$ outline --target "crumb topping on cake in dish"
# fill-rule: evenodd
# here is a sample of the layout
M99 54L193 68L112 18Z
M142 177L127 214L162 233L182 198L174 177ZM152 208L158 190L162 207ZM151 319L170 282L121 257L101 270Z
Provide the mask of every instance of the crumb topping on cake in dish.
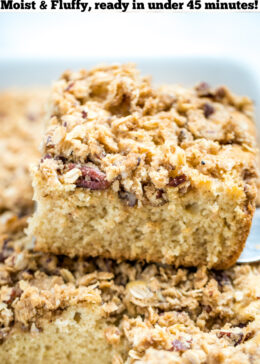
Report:
M15 329L41 332L43 319L51 321L67 308L87 302L101 305L104 317L110 324L105 335L110 344L115 346L126 341L128 349L127 356L128 363L150 362L150 358L162 357L170 360L184 358L197 358L196 363L201 363L216 355L222 357L241 353L248 358L250 353L259 351L260 307L260 274L259 265L237 265L233 268L225 271L210 271L203 267L196 269L177 269L167 265L123 262L118 264L112 260L100 258L92 259L73 259L63 256L57 256L33 251L33 244L22 231L26 223L25 217L9 224L9 234L1 235L0 250L0 333L2 341ZM124 359L118 354L115 358L115 362Z
M31 89L25 90L18 89L0 92L0 126L1 130L0 137L0 151L2 156L0 166L0 214L13 212L25 215L32 212L33 207L32 194L32 184L29 172L29 167L31 163L35 163L40 157L39 147L42 136L44 108L44 105L47 99L47 90L43 89L39 89L35 90Z

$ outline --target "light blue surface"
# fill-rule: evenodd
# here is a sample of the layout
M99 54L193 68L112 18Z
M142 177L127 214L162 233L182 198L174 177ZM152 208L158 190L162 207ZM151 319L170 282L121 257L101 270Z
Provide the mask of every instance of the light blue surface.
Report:
M256 211L254 216L250 234L246 244L246 247L242 253L238 261L240 263L247 263L251 262L260 261L260 209L259 207Z

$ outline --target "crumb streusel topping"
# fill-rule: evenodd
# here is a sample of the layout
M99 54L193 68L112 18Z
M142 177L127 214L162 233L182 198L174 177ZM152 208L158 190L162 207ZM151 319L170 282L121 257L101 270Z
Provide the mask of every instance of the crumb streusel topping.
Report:
M186 192L197 178L205 176L213 181L220 181L232 184L235 179L242 189L255 176L252 156L255 152L254 125L252 118L253 109L252 102L246 97L240 97L233 94L225 87L213 89L206 83L201 83L197 87L189 89L178 86L156 88L152 86L149 78L142 78L132 64L120 66L104 66L87 71L73 72L68 71L54 84L48 126L43 145L45 157L41 161L40 167L44 175L55 174L57 181L68 188L87 188L95 190L107 189L111 184L114 191L119 193L120 198L132 206L139 202L159 205L167 201L166 187L178 188L181 194Z

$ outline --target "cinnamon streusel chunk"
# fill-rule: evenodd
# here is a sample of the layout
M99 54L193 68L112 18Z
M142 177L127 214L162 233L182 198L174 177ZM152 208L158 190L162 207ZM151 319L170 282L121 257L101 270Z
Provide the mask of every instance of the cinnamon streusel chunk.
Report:
M33 251L33 242L22 233L27 220L17 217L15 227L9 225L8 232L0 237L0 362L4 364L28 363L47 364L61 363L66 364L90 363L95 364L139 364L143 363L164 364L208 364L259 364L260 358L260 265L237 265L226 271L211 271L204 267L188 269L160 265L128 262L117 263L113 260L101 258L71 258Z
M173 86L153 87L148 78L142 78L133 65L99 67L89 71L65 72L53 87L46 132L43 143L42 159L33 172L34 187L37 209L30 224L29 232L37 238L37 250L72 256L100 256L116 259L136 259L187 266L197 266L205 264L209 267L226 268L235 263L243 248L250 228L256 197L256 146L252 103L248 98L234 95L225 87L211 88L206 82L191 88Z

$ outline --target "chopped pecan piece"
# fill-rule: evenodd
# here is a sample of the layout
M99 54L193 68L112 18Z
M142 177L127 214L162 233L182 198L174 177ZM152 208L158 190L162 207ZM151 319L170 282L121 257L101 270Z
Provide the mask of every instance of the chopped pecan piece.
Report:
M182 174L182 175L177 176L173 178L171 178L168 184L169 185L167 186L176 187L185 182L186 180L186 175Z
M84 109L82 112L82 116L85 120L87 117L87 113Z
M239 328L243 328L247 326L248 324L248 322L244 322L246 323L240 323L237 325Z
M82 174L82 177L81 177L77 180L76 185L78 187L87 188L93 190L102 190L107 189L110 185L110 184L106 179L106 174L97 169L86 166L79 166L81 167L77 167L81 170ZM71 169L76 167L76 165L74 165L69 168Z
M232 333L233 332L227 331L220 331L217 336L219 337L217 338L222 338L226 336L226 337L230 338Z
M207 118L214 113L215 109L214 108L211 104L207 103L206 102L203 106L204 117L205 116Z
M250 332L248 332L243 339L243 343L244 342L252 338L254 334L252 331Z
M10 304L18 297L20 297L22 293L22 291L19 287L16 287L12 288L9 298L6 302L5 300L5 303Z
M76 184L77 187L88 188L86 189L97 190L104 190L108 188L109 187L109 183L105 180L101 181L97 181L85 180L81 178L80 178Z
M215 93L216 97L221 99L225 97L226 95L226 91L224 87L220 87L216 89Z
M205 305L207 306L204 306L205 311L208 313L209 313L213 310L212 309L210 305Z
M158 191L157 189L156 198L158 199L162 198L164 191L163 189L159 189Z
M221 338L226 337L230 339L233 343L235 347L236 346L242 343L245 339L243 332L235 333L231 331L228 331L222 330L217 334L218 338Z
M238 334L237 335L237 339L235 341L234 346L236 346L243 342L244 336L242 332Z
M198 94L198 96L207 96L211 94L210 84L209 86L209 84L205 82L201 82L198 86L197 84L196 90Z
M49 154L47 154L41 159L41 163L46 159L50 159L53 157Z

